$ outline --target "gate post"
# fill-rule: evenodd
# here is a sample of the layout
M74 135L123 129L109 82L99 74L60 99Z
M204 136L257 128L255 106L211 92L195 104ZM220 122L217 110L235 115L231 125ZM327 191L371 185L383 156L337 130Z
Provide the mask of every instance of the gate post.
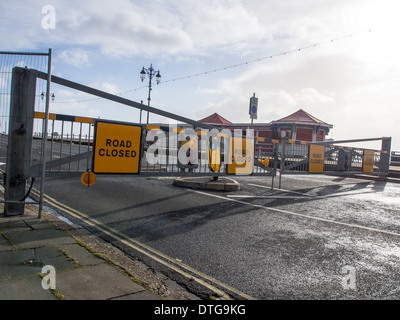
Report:
M382 143L380 156L379 171L379 175L384 176L388 176L389 172L390 161L391 143L392 138L390 137L383 137L382 139Z
M285 137L281 137L281 161L280 166L279 185L279 189L281 189L281 183L282 175L285 169L284 170L285 162L285 152L286 142Z
M14 66L12 74L12 80L10 106L10 113L9 126L6 171L5 194L5 200L4 213L8 216L24 214L25 207L24 203L16 203L25 197L26 181L29 177L31 155L33 123L36 86L36 76L34 71Z

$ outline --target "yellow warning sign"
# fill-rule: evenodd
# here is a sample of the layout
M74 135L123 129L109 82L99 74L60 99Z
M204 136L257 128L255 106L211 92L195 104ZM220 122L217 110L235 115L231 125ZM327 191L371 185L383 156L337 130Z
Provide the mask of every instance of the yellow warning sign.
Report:
M83 173L81 177L81 181L84 186L88 186L89 187L95 184L96 180L96 176L93 172L89 171L87 171Z
M248 175L252 174L253 170L254 162L254 139L250 138L232 137L230 141L229 150L229 154L231 157L232 163L227 165L227 174L242 175Z
M93 167L93 172L98 173L139 173L140 155L142 128L143 127L117 123L103 122L97 122L96 125L95 141Z
M311 143L309 151L309 173L323 173L324 171L324 160L325 146L321 145L312 145Z
M363 173L373 173L374 169L373 170L374 160L374 151L368 150L364 150L363 161Z

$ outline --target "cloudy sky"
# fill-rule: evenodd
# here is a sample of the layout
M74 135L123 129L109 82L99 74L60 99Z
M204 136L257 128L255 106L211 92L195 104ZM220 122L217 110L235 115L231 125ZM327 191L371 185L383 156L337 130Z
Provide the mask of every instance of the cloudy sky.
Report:
M400 150L400 62L400 46L398 42L400 2L395 0L337 0L333 1L311 0L164 0L117 0L113 1L59 0L20 0L0 2L0 50L48 52L48 48L53 48L53 71L56 75L138 101L147 101L148 88L139 79L141 68L152 65L163 75L161 84L153 87L151 105L155 107L197 120L216 112L233 122L249 122L248 107L250 97L255 93L259 100L259 114L256 122L269 122L290 114L301 108L322 120L334 125L329 137L337 140L393 136L392 150ZM52 86L57 99L51 105L51 112L138 122L139 111L97 100L65 88ZM47 5L55 9L55 26L48 28L48 11L42 9ZM153 115L149 121L166 121Z

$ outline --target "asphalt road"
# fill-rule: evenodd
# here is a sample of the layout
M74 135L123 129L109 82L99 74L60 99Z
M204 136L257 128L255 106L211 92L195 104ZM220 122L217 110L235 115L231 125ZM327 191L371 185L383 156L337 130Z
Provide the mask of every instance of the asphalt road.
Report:
M242 191L224 192L190 190L172 186L172 178L148 178L124 175L98 175L96 184L90 188L82 186L79 177L51 178L47 180L45 190L54 208L76 223L78 219L85 221L90 230L154 269L185 285L196 294L204 298L227 295L239 299L400 299L400 184L369 180L324 176L287 175L282 178L282 190L270 191L270 177L235 177L241 183Z

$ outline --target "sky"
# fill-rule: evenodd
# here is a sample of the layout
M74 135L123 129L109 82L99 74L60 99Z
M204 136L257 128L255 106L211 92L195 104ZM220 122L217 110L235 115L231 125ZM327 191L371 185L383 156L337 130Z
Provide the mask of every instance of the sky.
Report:
M148 78L142 83L139 76L141 70L152 65L162 76L160 85L154 84L151 94L151 106L197 120L216 112L232 122L250 122L248 111L250 97L255 93L258 98L258 117L255 123L266 123L286 116L300 109L334 126L328 137L337 140L370 138L392 136L392 150L400 150L400 89L400 44L398 40L400 2L395 0L339 0L333 1L311 0L195 0L117 0L113 1L59 0L0 1L0 51L24 51L47 52L50 47L53 51L52 73L58 76L147 104ZM70 89L52 85L56 99L50 106L50 112L133 122L139 122L139 110L97 99ZM149 122L169 122L152 114ZM361 146L380 148L380 142L372 142Z

